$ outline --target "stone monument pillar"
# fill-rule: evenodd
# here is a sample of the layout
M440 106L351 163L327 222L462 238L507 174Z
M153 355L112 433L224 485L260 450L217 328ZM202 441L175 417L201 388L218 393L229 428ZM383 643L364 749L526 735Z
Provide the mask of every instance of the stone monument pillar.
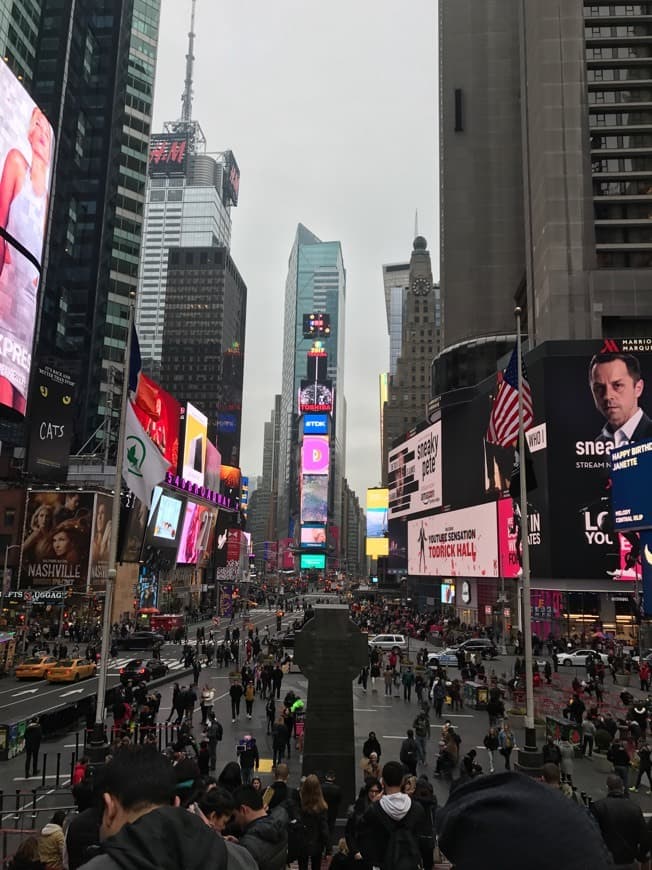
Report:
M353 681L368 661L368 639L349 617L349 606L336 604L315 605L314 615L295 636L295 660L308 680L308 694L306 708L302 774L324 773L332 768L343 793L343 807L355 799L356 754L354 746L353 697Z

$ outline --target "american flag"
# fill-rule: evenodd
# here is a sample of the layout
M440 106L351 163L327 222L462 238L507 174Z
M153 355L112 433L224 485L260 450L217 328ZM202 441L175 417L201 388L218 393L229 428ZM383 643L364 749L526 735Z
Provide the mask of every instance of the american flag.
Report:
M515 347L505 371L498 374L498 390L493 403L486 439L489 442L505 447L511 447L517 443L519 428L518 375L517 352ZM523 421L524 431L528 430L534 422L532 396L524 362L522 362L523 410Z

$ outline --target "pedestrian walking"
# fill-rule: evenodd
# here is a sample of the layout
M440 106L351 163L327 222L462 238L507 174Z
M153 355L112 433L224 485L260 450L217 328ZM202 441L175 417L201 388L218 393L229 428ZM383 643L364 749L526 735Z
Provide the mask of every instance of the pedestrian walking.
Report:
M42 728L37 717L33 717L29 722L25 730L24 738L25 742L25 779L29 778L30 763L32 767L32 776L36 776L38 772L38 758L40 746L42 738Z
M499 738L500 752L503 756L505 760L505 770L511 770L511 765L510 761L512 752L516 744L514 736L510 726L508 722L504 722L503 726L499 734Z
M572 786L573 782L574 766L574 747L566 737L559 742L559 748L561 756L561 760L560 767L562 775L566 782Z
M244 694L246 713L247 718L251 720L253 712L253 706L255 698L255 687L253 682L249 681L245 689Z
M391 696L392 692L392 687L394 676L394 672L390 665L387 665L383 674L384 683L386 696Z
M406 738L402 741L399 758L401 762L409 773L416 776L416 771L418 760L418 748L414 737L414 733L412 729L408 729Z
M638 770L636 784L628 790L637 792L643 776L647 776L649 788L647 792L648 795L652 794L652 759L651 755L652 751L650 747L647 743L643 743L638 750Z
M215 694L215 690L205 684L202 690L200 700L201 720L202 726L206 725L210 711L212 711Z
M235 723L237 718L239 720L241 699L244 692L242 685L238 682L234 682L229 689L229 694L231 702L232 723Z
M495 754L499 747L499 739L497 729L492 726L484 738L483 744L487 750L489 759L489 769L492 774L495 770Z
M426 711L422 709L413 722L413 727L418 753L418 761L422 764L426 764L426 747L427 741L430 737L430 721Z
M415 677L410 666L408 666L402 676L401 680L403 687L403 700L410 702L411 700L412 688L414 684Z
M216 763L218 744L223 739L223 727L217 719L213 709L208 713L208 721L206 729L206 737L208 742L209 756L209 763L210 771L213 772L216 770Z
M582 755L585 756L592 757L593 753L593 749L596 731L596 727L593 721L587 717L582 721Z
M254 737L247 735L241 742L242 748L238 751L243 785L250 785L253 774L253 771L259 769L260 760L258 748Z
M438 679L433 686L432 691L433 708L437 717L442 719L443 711L443 704L446 697L446 688L442 680Z
M275 721L276 711L276 707L275 702L273 696L270 696L267 701L265 709L266 713L267 735L271 734L272 729Z

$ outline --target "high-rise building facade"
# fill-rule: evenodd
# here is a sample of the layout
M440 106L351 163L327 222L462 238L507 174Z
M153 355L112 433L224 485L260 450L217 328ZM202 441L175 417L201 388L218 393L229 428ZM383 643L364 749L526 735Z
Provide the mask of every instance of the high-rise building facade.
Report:
M327 357L327 378L332 384L334 395L330 441L329 525L339 529L341 524L342 482L345 474L346 406L343 392L346 280L340 241L324 242L299 223L289 260L285 294L278 485L277 537L281 539L293 536L299 517L298 484L299 404L298 399L301 382L307 375L307 356L313 345L313 339L304 337L303 318L313 312L328 315L331 333L323 341Z
M41 14L42 0L0 0L0 56L24 85L29 88L33 75L36 53L36 46L41 23Z
M248 520L248 530L252 535L252 539L257 569L262 571L267 563L271 544L276 545L276 512L278 460L281 396L276 394L274 407L269 420L264 423L263 457L262 474L259 479L258 487L251 502Z
M650 228L652 144L647 132L652 115L649 4L569 3L558 0L487 2L444 0L440 5L440 129L441 247L445 356L463 341L496 336L504 339L514 332L514 299L527 308L529 341L627 335L634 337L652 336L652 232ZM445 376L435 378L441 392L452 385ZM476 381L492 371L475 369ZM453 374L460 366L448 365Z
M54 354L76 366L78 384L75 443L91 451L107 439L115 443L130 294L136 291L157 49L160 0L41 0L40 4L24 1L12 4L12 13L21 6L33 13L26 28L31 34L38 5L41 13L27 87L55 128L56 142L53 189L41 292L42 306L37 347L39 354ZM10 26L11 45L19 45L19 34Z
M161 368L161 385L180 400L190 402L208 417L208 438L216 443L225 465L239 465L240 433L247 294L247 288L226 247L171 247L168 257L166 301Z
M401 350L396 362L396 372L388 378L388 401L384 404L382 442L384 454L382 458L383 482L386 483L387 467L387 455L394 441L425 418L430 394L430 370L433 357L440 350L441 324L439 286L433 282L431 262L426 240L418 235L414 241L408 275L408 288L404 294L402 321Z
M387 324L390 344L390 363L389 372L391 376L395 375L397 361L401 353L402 341L402 330L406 296L409 285L409 263L382 265L384 294L386 307Z

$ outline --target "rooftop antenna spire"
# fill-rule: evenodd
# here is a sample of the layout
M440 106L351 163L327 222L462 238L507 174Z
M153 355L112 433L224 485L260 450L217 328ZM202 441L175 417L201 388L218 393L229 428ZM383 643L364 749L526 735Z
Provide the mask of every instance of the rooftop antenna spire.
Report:
M414 238L415 238L419 235L418 224L418 209L415 209L415 215L414 234Z
M184 91L182 95L182 111L181 120L184 122L190 122L192 118L193 78L194 63L195 59L194 52L196 0L191 0L191 21L190 30L188 36L188 52L186 56L186 71Z

